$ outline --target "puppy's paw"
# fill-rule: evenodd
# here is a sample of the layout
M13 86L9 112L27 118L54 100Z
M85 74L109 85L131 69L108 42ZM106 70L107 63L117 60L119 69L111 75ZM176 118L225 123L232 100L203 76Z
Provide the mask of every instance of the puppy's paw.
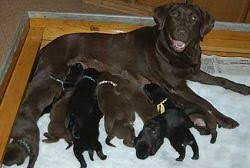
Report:
M104 152L100 151L97 151L97 153L98 157L102 160L105 160L107 157L108 156L102 153Z
M92 150L88 150L89 156L91 161L94 161L93 155L94 157L94 151Z
M194 160L198 160L199 159L199 155L195 155L191 158Z
M101 158L99 159L103 160L106 160L107 159L107 155L105 155Z
M184 158L180 157L176 158L176 161L183 161Z
M47 138L51 138L50 134L47 132L46 131L43 135Z
M60 140L58 139L43 139L42 142L47 143L51 143L58 142Z

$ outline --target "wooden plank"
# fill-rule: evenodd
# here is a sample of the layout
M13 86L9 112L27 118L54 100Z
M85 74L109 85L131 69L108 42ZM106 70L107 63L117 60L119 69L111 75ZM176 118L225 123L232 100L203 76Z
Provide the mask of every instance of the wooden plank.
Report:
M67 27L74 28L79 30L83 28L84 29L88 29L92 31L99 31L103 30L108 31L120 30L127 31L133 30L137 28L144 26L139 24L137 25L121 23L105 22L86 21L74 20L67 20L49 19L35 18L30 20L30 26L33 27L55 28L57 28L65 29L65 27Z
M30 28L26 39L24 43L23 47L16 65L5 93L2 101L0 105L0 161L0 167L2 162L5 150L6 145L8 142L9 136L21 102L29 77L33 65L36 57L37 52L41 43L43 31L43 28Z
M6 72L3 80L0 86L0 104L2 100L2 99L8 84L10 79L15 66L17 62L18 58L20 54L25 40L29 29L29 23L27 23L24 27L24 29L20 38L20 40L17 46L16 45L16 49L14 55L13 55L11 63L9 65L7 72Z
M83 0L83 2L89 4L93 5L110 9L114 10L128 14L138 15L141 16L151 16L153 12L153 8L149 6L144 4L140 4L135 2L136 3L127 3L120 0L87 0Z

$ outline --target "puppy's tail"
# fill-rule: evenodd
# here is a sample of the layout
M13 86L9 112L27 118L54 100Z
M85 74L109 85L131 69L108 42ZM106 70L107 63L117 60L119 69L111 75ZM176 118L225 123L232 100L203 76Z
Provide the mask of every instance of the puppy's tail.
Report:
M113 137L108 135L105 140L105 143L110 146L113 147L117 147L110 142L113 138Z

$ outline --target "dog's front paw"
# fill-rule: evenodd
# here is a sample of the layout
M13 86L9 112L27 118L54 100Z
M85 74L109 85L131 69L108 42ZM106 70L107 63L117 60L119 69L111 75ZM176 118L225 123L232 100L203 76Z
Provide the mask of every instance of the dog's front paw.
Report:
M218 124L219 125L224 128L231 129L232 129L240 125L238 122L231 118L227 117L223 117L223 118L217 120Z

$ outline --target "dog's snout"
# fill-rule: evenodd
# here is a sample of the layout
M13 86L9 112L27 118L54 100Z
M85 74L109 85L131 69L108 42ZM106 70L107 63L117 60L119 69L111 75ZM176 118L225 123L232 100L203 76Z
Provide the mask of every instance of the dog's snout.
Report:
M137 158L142 159L146 159L149 155L148 151L149 147L145 142L141 141L137 142L135 149L136 147L136 154Z
M182 42L186 42L188 38L188 34L187 30L183 29L178 29L176 32L176 39L182 41Z

